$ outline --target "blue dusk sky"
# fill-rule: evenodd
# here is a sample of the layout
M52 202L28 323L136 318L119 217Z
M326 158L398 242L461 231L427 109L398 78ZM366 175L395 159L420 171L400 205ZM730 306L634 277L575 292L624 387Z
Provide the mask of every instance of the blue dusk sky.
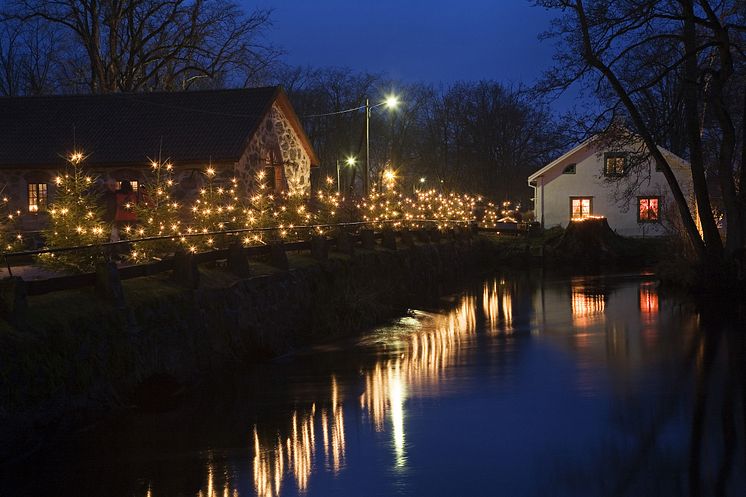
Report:
M455 81L492 79L508 84L533 83L552 62L552 41L538 41L538 35L547 29L554 13L533 5L528 0L254 0L243 0L248 8L258 7L274 9L272 30L268 33L268 40L286 51L284 59L288 64L318 67L348 67L354 70L380 73L404 81L448 84Z

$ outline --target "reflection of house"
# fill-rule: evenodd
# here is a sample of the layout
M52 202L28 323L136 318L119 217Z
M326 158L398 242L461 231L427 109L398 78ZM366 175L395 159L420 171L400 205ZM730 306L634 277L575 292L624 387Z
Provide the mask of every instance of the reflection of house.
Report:
M534 190L535 215L543 227L566 226L571 219L598 216L606 217L611 228L620 234L628 236L661 235L665 233L665 224L671 219L666 215L673 212L673 199L663 173L657 170L653 161L642 157L634 151L607 151L600 139L594 137L579 145L528 177L529 184ZM691 198L691 180L688 163L670 152L661 149L678 179L686 198Z
M292 193L309 192L311 168L319 162L284 91L280 87L163 93L122 94L0 98L0 182L18 209L25 213L25 223L33 225L38 213L43 212L54 194L53 177L66 165L62 157L77 148L89 156L85 164L100 177L141 182L151 159L166 158L173 163L182 196L199 187L202 171L210 163L221 178L238 178L246 189L250 188L254 172L259 168L268 168L276 191L287 190Z

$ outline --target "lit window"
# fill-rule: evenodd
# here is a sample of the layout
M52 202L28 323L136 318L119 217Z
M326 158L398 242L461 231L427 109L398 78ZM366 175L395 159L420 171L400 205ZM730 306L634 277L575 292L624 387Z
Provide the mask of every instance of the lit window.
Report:
M47 183L28 183L28 212L33 213L44 211L47 209Z
M626 154L614 153L606 153L604 159L604 175L608 177L613 177L622 176L625 174L627 163L627 159Z
M573 163L566 166L563 171L563 174L576 174L576 163Z
M638 197L638 222L660 222L660 197Z
M129 181L132 187L133 192L137 192L139 187L139 182L136 180L122 180L120 181L116 181L116 186L117 190L121 189L122 181Z
M592 213L592 197L571 197L570 202L570 208L571 210L570 215L572 219L581 219L589 217Z

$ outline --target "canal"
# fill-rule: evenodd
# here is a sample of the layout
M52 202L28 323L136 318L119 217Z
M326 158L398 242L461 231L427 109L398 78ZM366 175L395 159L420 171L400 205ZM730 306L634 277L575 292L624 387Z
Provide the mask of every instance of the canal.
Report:
M744 444L746 385L745 324L718 306L715 311L660 292L649 276L559 277L525 274L491 276L434 305L415 310L356 339L320 345L206 384L174 404L126 410L64 438L39 455L15 465L2 486L1 496L36 495L171 497L319 496L465 495L545 496L550 495L615 496L746 495L746 448Z

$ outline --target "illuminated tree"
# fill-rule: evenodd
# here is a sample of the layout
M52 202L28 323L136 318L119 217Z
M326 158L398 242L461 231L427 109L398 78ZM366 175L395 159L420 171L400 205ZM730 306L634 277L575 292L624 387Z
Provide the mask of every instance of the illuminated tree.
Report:
M0 239L2 242L3 250L8 252L20 249L22 245L23 239L21 235L16 228L17 221L20 214L20 210L10 212L10 198L3 194L0 203ZM0 190L0 195L3 193Z
M141 196L140 201L134 208L140 223L135 230L137 237L148 237L173 236L173 238L155 241L144 242L135 244L130 255L135 260L140 260L152 257L160 257L172 253L179 245L179 236L183 228L181 218L181 207L173 198L173 189L175 185L173 177L173 166L170 162L152 161L148 176L140 189ZM125 226L125 232L131 231Z
M200 190L199 196L190 210L192 218L186 233L207 233L217 231L222 231L236 228L240 211L237 193L237 179L233 178L227 186L216 185L216 170L210 166L203 171L206 183ZM210 248L224 248L226 241L224 236L205 236L203 243ZM191 244L192 250L197 246Z
M85 158L81 152L75 152L68 157L66 168L55 179L57 194L48 211L50 216L48 228L43 231L47 247L52 248L93 245L108 241L108 231L102 219L102 209L99 197L93 187L95 179L87 174L83 166ZM93 270L100 257L100 250L91 249L40 255L40 259L43 263L80 271Z
M254 190L249 199L248 205L244 208L244 228L266 228L274 225L275 218L273 214L275 205L275 196L270 192L269 188L267 175L265 170L258 170L255 176ZM253 243L261 243L268 240L267 233L262 231L257 231L244 236L243 243L247 245Z

